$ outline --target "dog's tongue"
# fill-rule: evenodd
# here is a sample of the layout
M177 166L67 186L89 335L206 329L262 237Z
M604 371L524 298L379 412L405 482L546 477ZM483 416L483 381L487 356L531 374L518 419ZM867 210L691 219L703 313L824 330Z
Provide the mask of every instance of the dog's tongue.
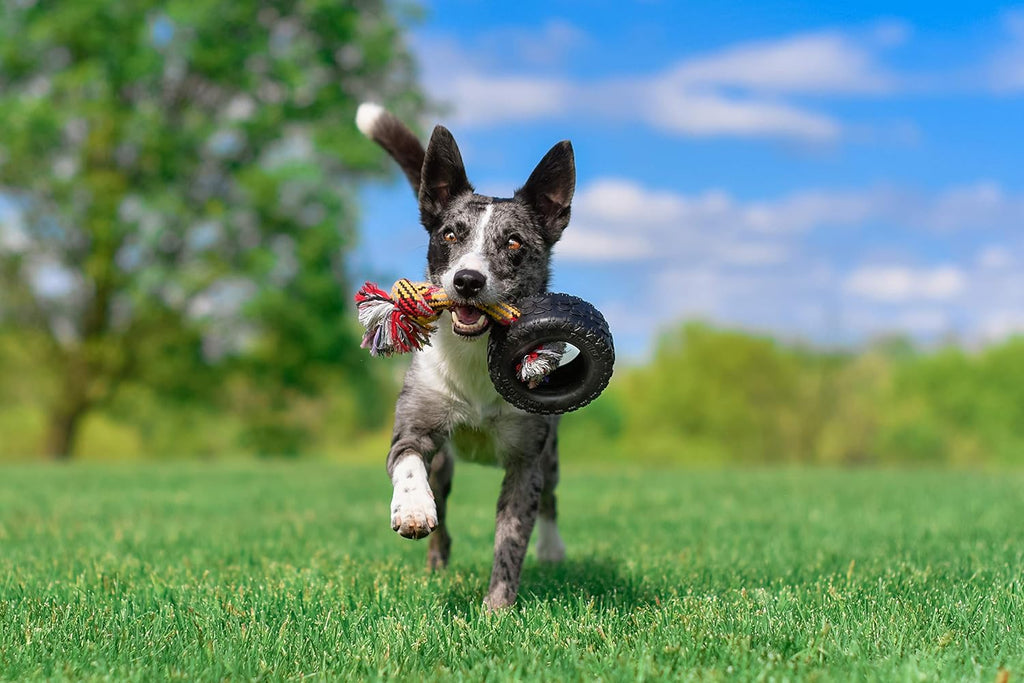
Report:
M475 307L462 305L455 308L455 311L459 322L465 325L472 325L479 321L479 319L484 313Z

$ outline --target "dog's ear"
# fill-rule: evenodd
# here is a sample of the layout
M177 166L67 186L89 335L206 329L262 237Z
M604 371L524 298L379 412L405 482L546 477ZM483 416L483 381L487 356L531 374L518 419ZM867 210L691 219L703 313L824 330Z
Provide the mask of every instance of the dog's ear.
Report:
M570 219L570 206L576 182L574 155L571 141L565 140L553 146L535 168L525 185L516 192L516 196L532 207L540 220L549 244L557 242Z
M419 204L422 223L430 232L439 227L440 217L452 198L464 193L474 191L468 180L460 152L454 138L448 129L438 124L434 129L427 147L421 173L419 192Z

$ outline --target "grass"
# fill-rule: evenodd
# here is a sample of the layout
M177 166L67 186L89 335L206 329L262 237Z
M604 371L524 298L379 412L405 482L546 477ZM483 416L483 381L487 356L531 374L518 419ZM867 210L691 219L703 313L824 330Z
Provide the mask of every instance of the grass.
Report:
M223 465L23 466L0 469L0 679L114 679L327 678L636 680L641 679L968 679L994 681L1002 668L1016 681L1024 674L1024 474L775 470L706 472L565 467L560 501L569 559L558 567L539 566L530 551L518 607L492 616L479 608L488 578L498 473L467 465L457 470L453 498L454 565L440 576L424 572L425 545L398 538L387 525L388 483L381 469L316 463Z

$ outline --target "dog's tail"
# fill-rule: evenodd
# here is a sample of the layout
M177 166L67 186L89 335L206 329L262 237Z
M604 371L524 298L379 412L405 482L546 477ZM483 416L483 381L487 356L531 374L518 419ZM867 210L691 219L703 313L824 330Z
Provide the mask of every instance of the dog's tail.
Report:
M418 195L425 152L423 145L413 132L396 117L378 104L366 102L360 105L357 111L356 120L357 127L367 137L379 144L399 165L409 181L414 192Z

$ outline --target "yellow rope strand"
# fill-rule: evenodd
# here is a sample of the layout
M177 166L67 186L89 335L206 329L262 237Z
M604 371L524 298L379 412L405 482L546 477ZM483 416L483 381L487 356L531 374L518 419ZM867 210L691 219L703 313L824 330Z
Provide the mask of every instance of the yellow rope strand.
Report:
M413 282L404 278L397 281L392 288L391 296L405 310L419 309L419 303L432 310L434 314L426 315L417 315L410 312L409 315L425 327L436 321L444 310L452 309L459 305L451 299L443 289L426 282ZM477 307L496 322L503 325L509 325L519 317L520 311L509 303L496 303Z

